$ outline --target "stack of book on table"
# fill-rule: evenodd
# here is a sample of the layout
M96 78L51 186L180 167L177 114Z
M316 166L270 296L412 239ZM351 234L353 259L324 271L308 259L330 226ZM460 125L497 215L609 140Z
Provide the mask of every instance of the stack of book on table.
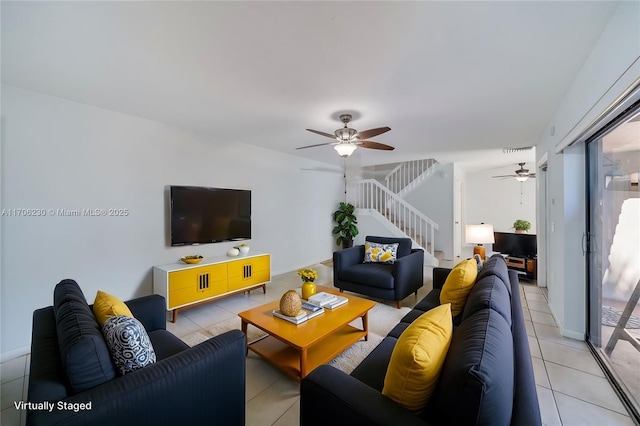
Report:
M315 305L328 309L334 309L348 302L348 298L324 292L321 292L309 297L308 302Z
M273 315L278 318L283 319L290 322L295 324L299 324L304 322L319 315L324 313L324 309L322 307L307 303L308 302L303 302L302 308L298 314L295 317L284 315L279 309L273 310Z

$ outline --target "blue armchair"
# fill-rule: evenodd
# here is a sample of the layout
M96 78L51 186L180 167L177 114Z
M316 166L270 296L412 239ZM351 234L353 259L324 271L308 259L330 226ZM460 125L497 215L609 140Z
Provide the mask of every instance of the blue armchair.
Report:
M423 286L424 266L424 251L420 249L412 249L411 238L396 238L367 236L365 240L373 243L386 244L398 243L397 258L394 264L380 263L363 263L365 251L364 244L338 251L333 253L334 286L342 291L346 290L385 300L396 301L397 307L401 308L401 301L413 292L417 295L417 290Z

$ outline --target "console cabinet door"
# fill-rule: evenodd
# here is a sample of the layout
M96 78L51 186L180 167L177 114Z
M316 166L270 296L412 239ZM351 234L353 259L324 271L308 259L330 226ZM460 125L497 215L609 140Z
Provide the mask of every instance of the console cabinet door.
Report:
M244 259L240 259L228 262L228 273L229 277L228 282L229 291L236 290L266 282L270 280L270 255L265 255Z
M228 292L227 277L227 271L226 264L215 264L201 267L178 271L169 272L169 308L180 306L204 300L211 297Z

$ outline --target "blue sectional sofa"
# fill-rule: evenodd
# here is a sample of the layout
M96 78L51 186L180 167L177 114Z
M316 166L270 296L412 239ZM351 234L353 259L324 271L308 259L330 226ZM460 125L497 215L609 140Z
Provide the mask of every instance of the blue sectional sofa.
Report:
M54 289L54 305L37 310L33 313L33 322L28 397L31 408L27 413L27 425L207 425L212 424L245 425L245 364L246 336L239 330L229 331L190 348L182 341L166 330L166 305L163 297L156 295L143 297L125 302L134 317L142 323L150 339L157 358L157 362L124 375L117 374L100 327L79 286L72 280L63 280Z
M461 314L453 320L455 326L452 339L437 386L426 408L419 414L415 414L382 394L387 367L396 342L408 325L422 314L440 304L440 291L450 270L442 268L434 268L433 290L418 303L349 376L327 364L317 368L301 381L300 425L304 426L323 425L330 423L349 425L489 425L539 426L541 421L533 369L521 303L518 279L516 273L507 269L504 259L498 254L489 260L480 272L469 294Z

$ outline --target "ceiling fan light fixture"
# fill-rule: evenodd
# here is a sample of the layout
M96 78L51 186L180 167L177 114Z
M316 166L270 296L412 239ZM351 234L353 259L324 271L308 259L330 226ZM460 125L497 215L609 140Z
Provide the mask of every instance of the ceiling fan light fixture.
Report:
M345 158L350 156L355 150L357 147L356 145L349 143L341 143L336 145L335 144L334 148L338 153L341 157Z
M528 176L516 176L515 179L520 182L525 182L528 178Z
M356 134L357 134L357 131L353 129L345 127L337 130L335 132L336 139L341 142L348 142L354 139Z

